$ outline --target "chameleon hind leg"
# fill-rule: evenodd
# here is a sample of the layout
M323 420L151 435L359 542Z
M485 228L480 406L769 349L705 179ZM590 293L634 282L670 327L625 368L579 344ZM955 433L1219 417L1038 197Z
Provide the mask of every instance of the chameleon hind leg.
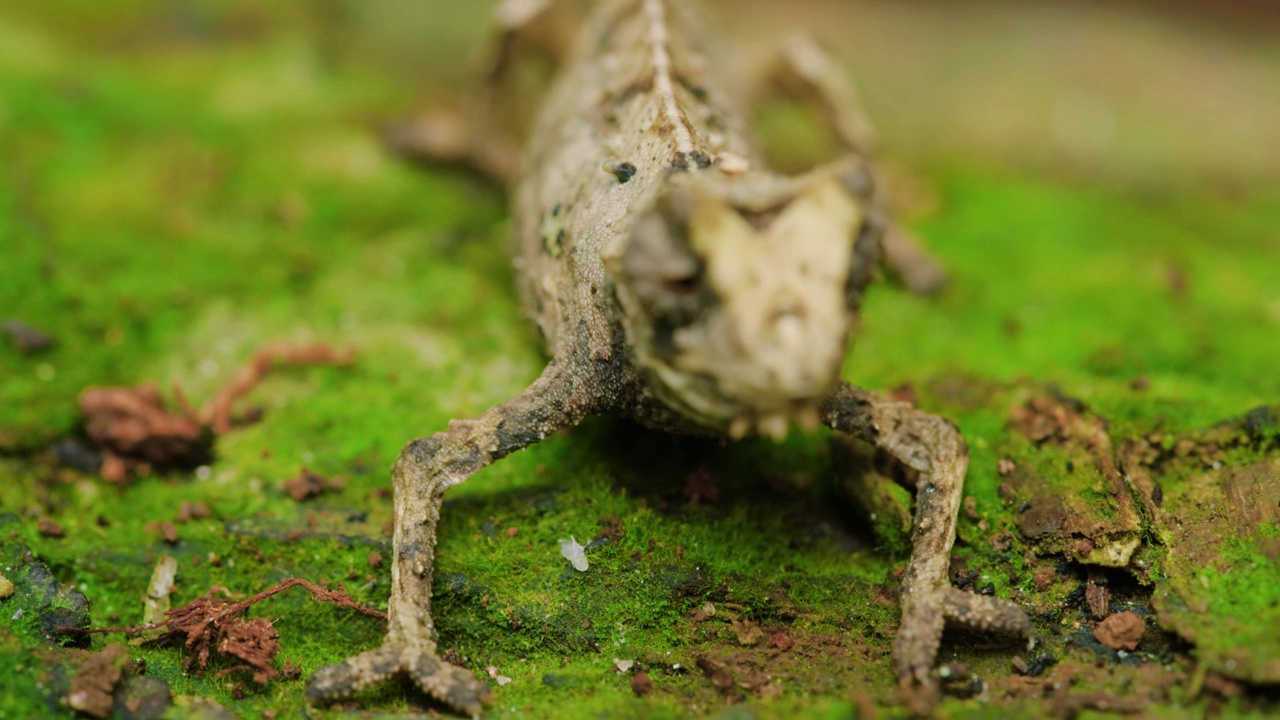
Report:
M922 412L910 404L889 401L842 382L820 411L826 425L872 443L919 473L911 537L912 550L900 592L901 619L892 652L893 664L906 703L914 709L924 712L936 702L939 692L935 664L944 626L950 624L1030 638L1034 630L1025 612L1011 601L961 591L952 587L947 576L969 452L957 428L947 419Z
M823 121L841 151L867 157L874 153L877 137L875 129L865 113L854 83L837 60L811 37L799 33L784 43L766 75L766 82L757 93L756 103L763 101L767 95L781 95L795 99L815 109ZM918 240L895 223L889 223L881 238L885 264L907 289L918 294L937 293L947 283L947 273L939 263L931 257Z
M492 12L492 32L484 51L479 80L475 90L455 104L431 107L407 121L390 126L384 133L385 142L394 152L413 161L432 166L455 166L475 173L501 186L510 187L521 163L519 136L535 104L518 89L514 76L519 63L534 57L553 69L560 64L571 42L577 24L567 0L503 0Z
M321 702L347 697L370 686L402 674L430 696L463 713L477 717L490 690L471 671L449 664L440 657L430 602L434 552L444 492L500 458L537 442L550 433L574 425L588 414L591 408L583 404L587 393L575 392L575 375L553 362L540 378L515 399L492 408L475 420L452 421L446 430L411 442L404 448L394 466L394 543L388 633L381 647L318 670L307 681L307 698Z

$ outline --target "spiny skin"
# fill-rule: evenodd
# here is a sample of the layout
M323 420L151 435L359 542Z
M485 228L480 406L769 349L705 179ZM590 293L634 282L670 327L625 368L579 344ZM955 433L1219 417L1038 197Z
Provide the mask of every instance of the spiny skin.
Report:
M604 256L612 241L628 234L641 207L650 203L669 178L680 153L692 169L723 151L754 159L755 152L737 111L707 77L707 61L684 31L692 21L687 3L620 0L601 3L585 24L531 130L512 200L518 286L526 305L542 331L550 357L561 357L567 343L586 344L590 357L609 358L620 340L619 310L607 289L612 281L604 267ZM629 163L635 171L626 181L602 169L609 163ZM655 32L655 18L663 21Z
M395 496L393 579L387 639L382 647L318 671L308 682L308 697L318 700L340 698L400 673L449 706L476 717L489 690L473 674L439 659L430 607L433 556L443 492L495 461L591 415L610 411L668 431L710 434L785 433L789 424L824 425L873 443L919 473L911 557L902 583L902 618L894 649L894 667L908 704L925 711L938 697L934 663L945 622L1027 636L1032 628L1025 614L1009 601L974 596L951 589L946 575L969 453L954 425L904 404L886 401L837 379L847 334L878 257L883 224L874 203L874 185L854 137L843 138L847 155L794 179L765 172L739 114L719 90L700 47L689 0L605 0L597 4L535 122L513 195L513 226L520 291L552 358L540 377L516 398L406 446L393 469ZM859 126L840 93L822 93L837 129ZM824 65L809 54L801 76ZM508 0L511 6L540 5L542 0Z
M628 349L627 365L647 387L637 415L650 424L741 436L752 429L780 436L793 420L811 428L817 424L816 401L834 385L860 292L873 275L880 229L863 160L854 154L795 179L766 172L740 114L712 76L691 3L634 0L603 3L587 23L535 123L512 198L520 292L554 359L579 351L596 360L610 360L621 344ZM685 226L682 238L640 256L671 223ZM690 305L679 319L649 312L656 303ZM667 287L688 281L683 296ZM683 254L690 267L671 265Z

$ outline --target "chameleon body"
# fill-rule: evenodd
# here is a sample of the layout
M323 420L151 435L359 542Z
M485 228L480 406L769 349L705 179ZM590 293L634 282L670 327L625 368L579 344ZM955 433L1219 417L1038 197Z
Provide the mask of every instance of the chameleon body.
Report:
M314 700L338 698L399 673L457 710L476 715L489 691L472 673L439 659L430 607L432 558L442 493L492 462L595 413L617 413L666 431L737 436L757 433L780 436L795 424L808 429L821 424L872 442L919 473L912 556L902 582L902 621L894 650L894 669L904 690L926 707L937 694L934 661L946 621L1029 636L1030 622L1013 603L951 589L946 577L967 458L965 443L950 422L850 386L838 378L851 324L880 257L883 222L859 128L863 125L812 45L789 53L794 72L819 99L845 154L795 178L768 172L739 109L719 85L700 40L704 36L688 0L603 0L594 5L533 123L511 196L518 285L551 359L541 376L520 395L472 420L452 421L448 429L408 444L395 465L395 547L389 633L384 646L315 673L307 690ZM511 34L545 9L545 3L509 1L503 8Z

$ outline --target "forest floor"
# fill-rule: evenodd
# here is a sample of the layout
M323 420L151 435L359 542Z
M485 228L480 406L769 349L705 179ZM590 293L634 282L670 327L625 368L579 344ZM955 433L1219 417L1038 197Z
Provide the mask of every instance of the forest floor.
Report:
M303 682L316 668L378 645L385 624L351 606L385 609L390 580L390 463L404 443L517 395L545 363L512 288L502 192L457 171L413 167L383 150L377 128L465 90L472 51L484 31L484 4L382 0L0 2L0 689L0 717L393 717L438 706L406 686L382 686L336 706L307 707ZM1158 10L1158 4L801 2L750 1L719 16L717 39L749 67L788 23L812 28L846 59L877 125L898 215L948 267L953 281L940 297L916 297L887 281L870 290L843 375L862 387L892 391L958 423L973 451L952 571L956 585L1017 600L1034 616L1038 646L948 631L938 660L952 677L938 717L1265 717L1280 713L1280 92L1280 44L1271 21ZM437 556L435 611L443 648L494 686L487 717L904 718L889 663L911 500L898 488L862 505L844 491L848 474L896 472L869 452L821 433L730 444L665 436L598 417L498 463L447 495ZM759 118L774 151L797 168L820 157L811 117L776 106ZM323 604L299 588L273 595L197 634L197 621L294 577L350 594ZM178 643L59 629L136 626L190 605ZM588 545L589 572L573 571L558 549L570 535Z

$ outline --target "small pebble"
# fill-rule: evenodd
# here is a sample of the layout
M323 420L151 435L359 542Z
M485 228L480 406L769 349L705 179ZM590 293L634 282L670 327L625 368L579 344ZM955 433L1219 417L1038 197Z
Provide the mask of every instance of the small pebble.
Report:
M1136 648L1145 633L1145 621L1139 614L1126 611L1114 613L1105 618L1094 630L1094 636L1102 644L1112 649L1132 651Z
M37 521L37 532L44 537L61 538L65 536L65 532L61 525L48 516L41 516Z

